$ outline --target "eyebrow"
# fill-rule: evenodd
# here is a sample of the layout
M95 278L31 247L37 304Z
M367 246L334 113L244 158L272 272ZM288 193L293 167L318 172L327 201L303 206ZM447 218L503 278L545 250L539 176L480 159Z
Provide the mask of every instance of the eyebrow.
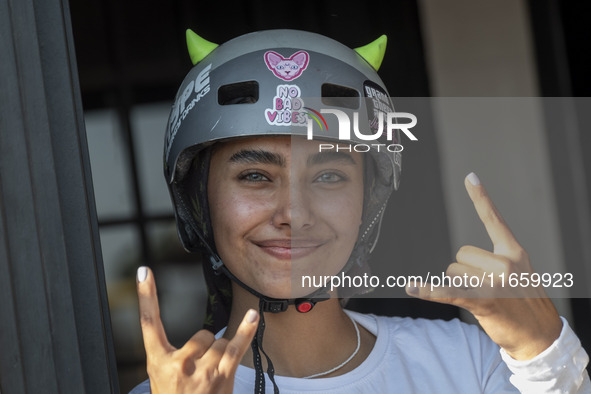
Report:
M272 152L261 150L240 150L232 155L229 160L229 161L233 163L260 164L269 164L276 165L281 167L285 167L285 158L281 155Z
M308 157L307 161L307 165L309 166L325 164L329 162L342 162L346 164L351 164L355 165L357 164L351 155L343 152L330 151L328 152L320 152L315 154Z

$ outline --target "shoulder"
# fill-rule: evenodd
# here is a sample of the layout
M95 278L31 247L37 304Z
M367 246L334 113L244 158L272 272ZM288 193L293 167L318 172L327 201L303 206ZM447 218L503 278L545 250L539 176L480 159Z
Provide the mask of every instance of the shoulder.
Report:
M402 317L375 316L379 322L383 322L387 327L398 335L404 335L411 334L415 336L428 335L435 335L448 338L463 337L475 337L486 336L480 328L476 325L463 322L457 318L449 320L418 318Z
M421 318L395 317L378 317L379 320L384 320L385 324L398 335L429 336L435 336L443 338L452 339L470 338L477 339L488 338L478 326L471 324L465 323L456 318L452 320L433 320Z
M378 321L383 320L393 340L401 344L412 344L413 348L429 350L439 353L453 352L450 357L454 355L463 356L470 354L472 359L480 359L484 358L489 361L500 362L499 347L476 325L464 323L458 319L448 321L442 320L419 319L395 317L378 317Z
M379 315L357 313L359 312L346 311L349 315L375 335L379 331L380 335L387 335L393 338L405 339L411 339L414 341L423 341L428 338L446 340L465 342L478 342L482 341L488 345L498 348L482 330L476 325L465 323L456 318L448 321L444 320L435 320L420 318L377 316Z
M404 357L415 359L420 353L424 357L439 359L442 367L446 365L463 365L472 369L478 374L488 374L502 364L500 349L497 344L492 341L485 332L476 325L465 323L458 319L448 320L434 320L419 318L418 319L401 317L377 317L378 325L382 325L387 328L389 339L396 352Z
M379 346L385 346L400 356L404 357L410 353L414 359L417 354L422 353L426 355L440 355L445 359L465 360L469 359L479 364L489 364L496 365L501 362L500 349L478 326L465 323L457 319L448 321L419 318L379 316L352 312L348 312L353 318L375 335L378 339L376 343Z
M149 380L145 380L145 381L141 383L132 389L129 393L130 394L150 394L151 392L150 387Z
M508 378L510 373L502 361L498 346L476 325L468 324L456 319L450 321L379 316L358 314L354 317L362 326L366 320L373 320L376 328L377 337L374 353L381 354L379 364L388 370L390 375L394 374L397 381L407 385L408 392L441 392L441 388L446 388L443 392L479 392L488 390L492 392L513 392ZM424 377L420 381L416 381L417 376Z

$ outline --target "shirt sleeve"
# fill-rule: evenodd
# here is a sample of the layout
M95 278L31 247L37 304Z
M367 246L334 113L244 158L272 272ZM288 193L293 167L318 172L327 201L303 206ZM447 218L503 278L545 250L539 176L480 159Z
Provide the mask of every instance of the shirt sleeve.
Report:
M515 360L502 349L500 350L502 358L512 373L510 380L513 385L523 393L591 393L591 383L586 369L589 359L578 338L572 330L565 319L561 317L563 325L559 338L549 347L533 359L524 361Z

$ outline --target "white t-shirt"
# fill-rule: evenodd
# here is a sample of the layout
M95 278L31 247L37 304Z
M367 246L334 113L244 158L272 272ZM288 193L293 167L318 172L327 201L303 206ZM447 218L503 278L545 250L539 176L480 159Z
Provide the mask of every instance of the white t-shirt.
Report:
M591 384L585 368L589 359L579 341L564 319L561 335L550 347L532 360L517 361L508 356L477 327L463 323L456 319L448 321L375 316L346 311L352 318L376 336L376 342L370 354L364 362L352 371L338 377L308 379L274 376L281 393L450 393L514 393L519 391L529 393L591 393ZM255 370L239 365L235 378L234 393L254 393ZM150 393L147 380L135 388L130 394ZM273 384L266 378L266 393L273 393ZM215 336L223 335L223 331Z

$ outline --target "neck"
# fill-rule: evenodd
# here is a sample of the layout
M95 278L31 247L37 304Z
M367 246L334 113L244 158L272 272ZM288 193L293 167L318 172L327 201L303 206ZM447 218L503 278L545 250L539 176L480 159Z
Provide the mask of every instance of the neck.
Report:
M264 313L266 326L263 338L263 347L273 362L277 374L282 376L303 377L330 370L344 361L354 352L357 346L357 336L353 323L346 315L341 307L338 299L334 298L317 303L312 310L306 313L299 313L292 304L285 313ZM233 300L229 323L224 337L229 339L233 337L244 315L249 308L258 309L258 298L233 283ZM360 350L351 361L338 370L324 377L337 376L350 371L362 363L371 350L376 338L366 330L359 326L361 341ZM241 364L253 368L252 353L250 347Z

